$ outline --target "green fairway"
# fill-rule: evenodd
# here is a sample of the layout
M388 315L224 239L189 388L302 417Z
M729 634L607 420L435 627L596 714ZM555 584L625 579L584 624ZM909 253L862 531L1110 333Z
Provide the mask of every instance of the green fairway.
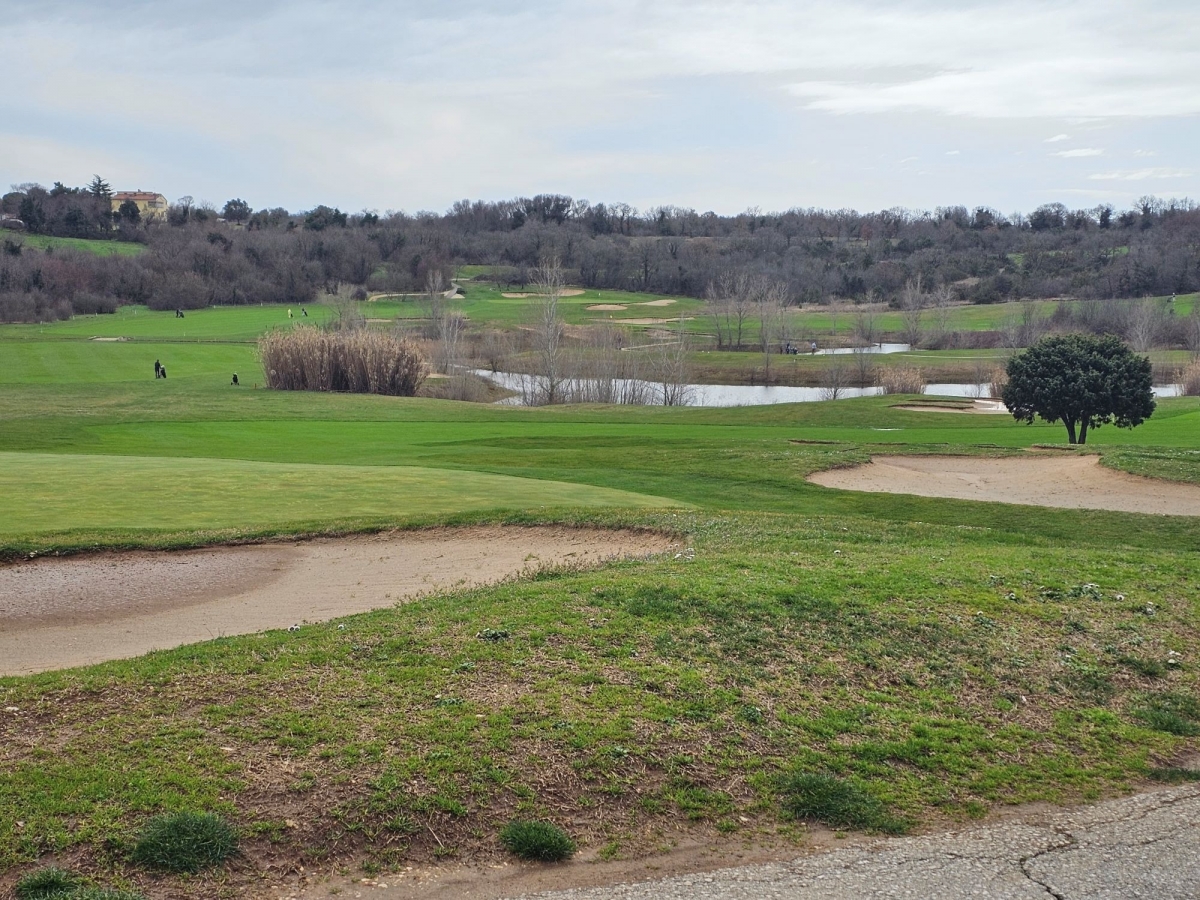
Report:
M816 773L876 799L897 829L960 822L1013 802L1085 800L1142 787L1200 749L1200 520L832 490L808 483L810 473L890 453L1012 455L1066 440L1061 425L1019 425L1009 417L902 410L903 397L726 409L589 406L525 409L407 398L276 392L254 387L256 334L290 324L284 307L245 307L188 313L184 320L139 308L52 325L0 327L0 553L7 558L110 547L182 547L235 539L475 522L641 528L674 534L687 550L669 558L617 562L593 571L557 571L300 629L226 638L79 670L0 680L0 880L48 854L173 897L237 896L266 879L254 859L324 871L362 863L370 873L420 862L490 859L496 830L515 815L564 821L583 846L609 857L645 852L648 836L687 825L703 836L803 838L805 827L782 814L782 776ZM148 815L171 809L219 810L238 825L247 860L209 880L141 877L123 855ZM1143 427L1091 431L1087 449L1122 470L1200 484L1200 398L1165 399ZM502 321L514 321L520 308L467 288ZM153 379L154 357L168 363L169 380Z
M303 528L312 523L338 520L419 521L454 513L494 509L536 509L540 507L662 507L671 501L601 488L470 472L405 466L365 466L281 464L225 460L0 453L0 492L4 497L4 516L0 524L0 541L70 530L89 532L163 531Z

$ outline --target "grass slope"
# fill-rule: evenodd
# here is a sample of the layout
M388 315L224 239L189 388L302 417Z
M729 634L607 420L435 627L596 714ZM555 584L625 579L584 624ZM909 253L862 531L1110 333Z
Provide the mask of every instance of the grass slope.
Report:
M896 410L894 398L728 410L590 407L525 410L395 398L284 394L226 385L251 323L252 308L197 318L220 343L170 343L164 352L195 351L164 384L144 375L172 320L140 317L134 341L112 346L54 333L27 340L0 329L6 383L0 399L0 549L12 553L106 545L183 545L231 535L431 522L552 522L653 528L687 536L692 550L672 559L560 572L288 632L229 638L90 668L1 681L0 745L0 890L30 860L54 851L95 872L123 872L122 851L151 814L183 808L218 810L238 823L249 853L306 865L366 853L373 868L405 859L496 854L498 827L515 818L571 821L573 837L610 855L642 850L680 819L724 832L786 829L780 785L828 775L878 804L889 822L917 824L981 814L996 803L1089 798L1128 789L1200 748L1195 659L1200 655L1200 531L1194 520L832 491L806 483L807 473L885 453L1016 453L1033 443L1062 443L1060 426ZM1200 400L1165 400L1149 423L1133 431L1102 427L1091 440L1107 464L1184 481L1200 481ZM244 872L167 883L171 896L214 897L258 876ZM32 348L70 346L74 364L37 372Z

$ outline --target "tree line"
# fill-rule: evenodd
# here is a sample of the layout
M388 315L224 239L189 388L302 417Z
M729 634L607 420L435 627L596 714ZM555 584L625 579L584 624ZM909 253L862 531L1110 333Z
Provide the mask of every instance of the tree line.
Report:
M10 320L48 318L142 302L159 309L262 302L310 303L321 292L348 285L363 296L373 292L421 291L435 271L448 281L458 263L487 265L485 276L514 286L526 284L545 259L559 258L569 281L588 287L704 297L734 278L768 280L781 306L842 300L900 306L914 282L957 302L990 303L1017 298L1072 297L1087 299L1130 298L1200 290L1200 208L1189 201L1145 199L1125 211L1106 206L1083 210L1050 203L1024 215L954 205L930 211L895 209L873 212L809 209L724 215L665 205L641 211L627 204L594 203L553 194L495 202L460 200L444 213L351 213L323 205L299 213L280 208L256 209L238 197L219 208L184 196L170 205L164 218L146 218L130 203L113 212L109 185L98 176L87 187L16 185L0 199L6 219L0 263L0 317ZM134 257L105 257L57 247L46 253L27 246L23 233L142 243L147 251Z

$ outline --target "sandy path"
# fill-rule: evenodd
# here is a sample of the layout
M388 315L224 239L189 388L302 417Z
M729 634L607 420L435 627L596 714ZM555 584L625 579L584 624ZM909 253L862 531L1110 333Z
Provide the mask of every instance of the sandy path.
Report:
M1170 515L1200 516L1200 486L1160 481L1119 472L1099 466L1099 456L1051 456L1033 455L1020 458L993 459L976 457L879 457L866 465L816 473L807 480L823 486L858 491L894 493L1067 508L1083 508Z
M640 533L560 528L486 528L440 530L167 553L140 552L39 559L0 567L0 675L13 675L89 664L205 640L323 620L391 605L435 590L490 583L521 572L555 564L595 564L615 556L649 554L671 548L670 538Z

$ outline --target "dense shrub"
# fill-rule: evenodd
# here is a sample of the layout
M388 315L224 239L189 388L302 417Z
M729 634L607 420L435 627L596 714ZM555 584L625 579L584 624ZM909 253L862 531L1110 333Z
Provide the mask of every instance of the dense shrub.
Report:
M565 860L574 854L576 845L562 828L550 822L513 820L500 832L500 840L505 848L523 859L547 862L555 862Z
M204 868L218 865L234 853L237 847L237 837L231 826L222 818L212 813L179 812L156 817L146 824L134 848L133 859L140 864L152 868L175 872L196 872Z
M259 351L269 387L282 390L332 391L382 394L396 396L413 396L430 372L426 357L410 342L392 335L364 329L338 332L324 331L314 327L299 327L292 330L267 333L259 342Z

